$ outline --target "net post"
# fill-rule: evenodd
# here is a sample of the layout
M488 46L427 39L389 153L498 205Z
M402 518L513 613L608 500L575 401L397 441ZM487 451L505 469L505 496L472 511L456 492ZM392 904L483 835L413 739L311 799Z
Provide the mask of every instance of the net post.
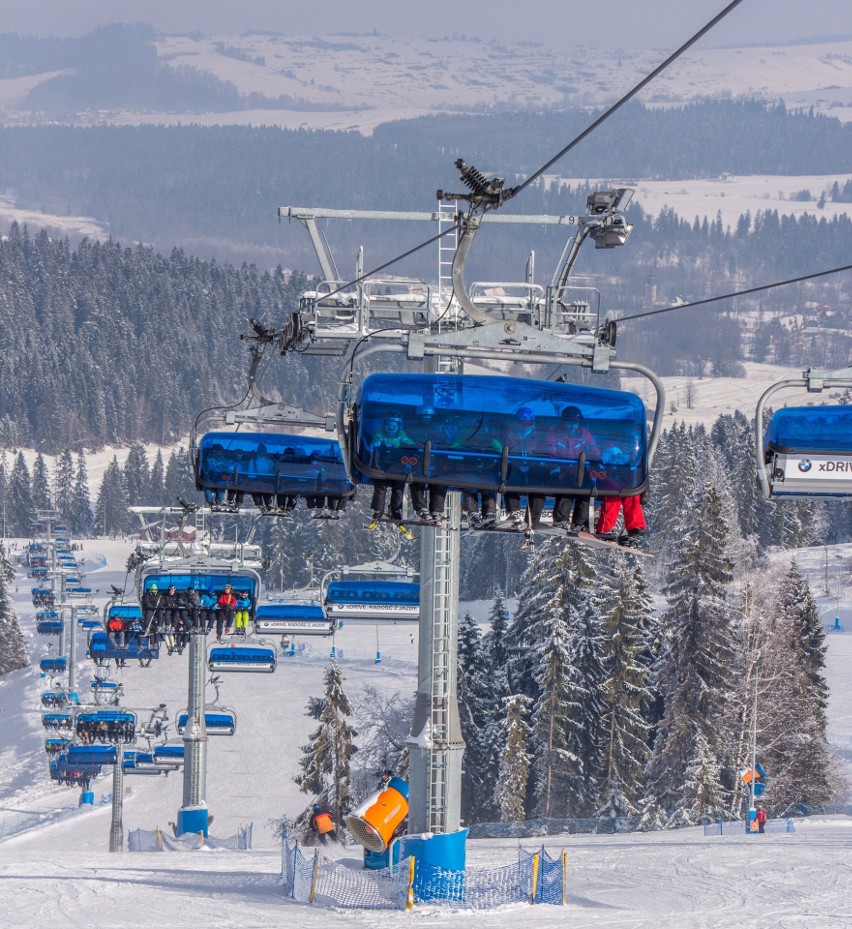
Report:
M406 905L406 910L412 909L414 905L414 890L413 890L415 871L416 860L413 855L409 857L408 872L407 900Z
M538 876L540 860L540 854L536 852L533 856L532 887L531 904L535 906L536 900Z

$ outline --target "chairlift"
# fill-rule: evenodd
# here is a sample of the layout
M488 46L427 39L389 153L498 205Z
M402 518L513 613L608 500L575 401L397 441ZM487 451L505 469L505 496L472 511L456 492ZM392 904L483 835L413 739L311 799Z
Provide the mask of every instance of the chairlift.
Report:
M54 591L49 588L37 587L33 587L31 591L32 597L32 602L34 607L44 607L50 609L54 609L56 605L56 600Z
M280 498L313 497L350 498L356 491L348 479L340 446L336 439L288 433L258 432L210 432L201 437L195 461L197 489L203 491L211 504L223 503L226 495L238 500L244 494L269 501L276 512L281 510L277 502Z
M852 495L852 409L845 405L820 405L777 409L766 426L765 409L769 398L778 391L791 388L804 389L810 394L819 393L826 389L852 389L852 367L838 370L804 369L801 378L781 381L768 388L759 399L755 415L755 449L757 476L762 496L766 499L785 496L802 497L827 496L843 497Z
M349 465L353 474L369 480L413 482L461 489L558 495L634 496L646 489L648 473L648 444L645 406L639 397L630 392L563 383L502 376L415 374L372 374L362 382L352 409ZM572 440L568 420L579 420L595 442Z
M82 765L114 765L117 760L117 745L97 744L88 745L75 743L69 746L66 752L67 764L71 767L78 767Z
M91 764L72 766L67 763L64 753L59 755L50 762L49 769L50 778L56 783L87 788L91 779L101 773L101 766Z
M74 718L72 713L67 711L58 711L42 713L42 725L46 729L71 732L74 728Z
M77 693L63 690L42 691L40 698L41 705L45 707L61 709L69 706L79 704L79 698Z
M43 635L60 635L64 627L63 619L59 618L57 613L36 613L36 632Z
M185 759L185 746L183 741L178 742L168 742L155 746L153 755L155 763L163 763L182 764Z
M77 711L75 719L75 731L78 738L88 743L132 743L136 739L137 715L128 709L96 707L91 709L82 709Z
M255 634L328 636L333 634L335 629L335 619L327 615L318 601L296 602L284 600L280 601L271 601L258 605L255 614Z
M68 659L64 656L59 657L50 657L41 659L39 664L41 672L54 674L65 673L67 670Z
M212 672L252 672L269 673L275 671L277 664L277 652L274 646L253 643L244 641L225 644L218 644L211 646L208 652L208 669Z
M152 660L159 659L159 644L150 643L144 636L131 637L124 648L119 647L109 640L107 633L102 630L95 630L90 634L88 646L88 655L98 667L106 666L111 660L122 666L129 659L138 660L140 667L149 667Z
M207 735L234 735L236 727L237 719L235 711L224 707L206 707L204 715ZM189 723L189 713L185 710L178 714L175 725L178 734L183 736Z
M64 738L46 738L44 741L44 748L47 755L53 757L65 751L70 744L72 744L70 739Z
M419 598L419 583L389 580L362 579L358 580L331 580L326 587L323 603L327 615L337 621L344 620L348 623L368 622L372 624L380 623L396 623L401 621L418 622L420 609Z

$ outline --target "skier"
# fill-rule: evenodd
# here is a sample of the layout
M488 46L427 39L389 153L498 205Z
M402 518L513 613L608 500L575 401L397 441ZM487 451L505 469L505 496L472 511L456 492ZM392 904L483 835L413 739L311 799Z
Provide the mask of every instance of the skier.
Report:
M331 841L336 841L337 837L333 819L330 813L319 804L315 803L312 808L313 814L310 821L310 827L318 836L321 844L326 845Z

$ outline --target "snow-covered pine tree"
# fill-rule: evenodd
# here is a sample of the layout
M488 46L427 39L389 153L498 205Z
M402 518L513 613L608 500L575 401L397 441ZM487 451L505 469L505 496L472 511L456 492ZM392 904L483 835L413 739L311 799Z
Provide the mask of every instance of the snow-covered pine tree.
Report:
M150 468L145 447L137 441L131 447L123 469L129 502L131 506L142 506L150 504L146 497L150 486Z
M499 811L501 822L521 822L525 817L526 797L530 771L530 757L528 751L530 728L526 720L529 715L532 701L529 697L519 694L503 698L503 731L499 743L498 775L494 789L493 800Z
M605 774L608 744L607 707L604 692L607 675L601 619L586 590L574 587L571 592L566 616L570 632L570 671L568 677L570 699L574 709L567 734L569 751L581 760L581 767L570 766L564 779L568 792L564 815L581 818L591 817L601 802L603 778Z
M105 535L126 532L130 525L130 516L128 512L129 500L123 471L115 455L105 470L99 490L95 508L95 531Z
M150 474L150 485L146 494L146 498L152 506L168 505L172 505L175 501L168 501L165 494L165 468L162 453L162 451L158 449Z
M485 703L486 717L482 739L487 754L482 774L483 788L493 795L498 782L500 761L505 745L505 699L509 696L508 677L508 649L507 640L510 618L503 591L498 588L488 619L490 627L483 639L483 659L487 691Z
M47 467L43 456L39 453L36 458L33 466L32 479L32 497L35 508L40 511L47 511L52 508L50 484Z
M71 528L75 535L87 537L92 535L94 522L88 483L87 469L84 457L81 452L78 456L73 491Z
M825 641L820 619L806 578L794 561L780 585L774 607L767 617L769 638L764 647L760 670L757 717L758 729L758 754L770 778L765 800L780 813L791 805L806 804L819 807L832 799L832 761L828 744L826 711L828 690L823 673L825 662Z
M353 741L356 733L346 720L352 715L351 705L343 689L342 676L338 663L332 661L326 671L324 679L325 689L323 698L312 698L308 705L308 715L318 720L319 726L310 736L310 743L303 747L304 755L300 762L303 773L295 778L302 792L314 794L317 802L326 807L339 826L343 823L343 819L352 809L350 790L350 758L356 750Z
M8 588L14 576L14 571L8 559L4 548L0 545L0 675L29 666L29 658L23 636Z
M728 529L722 516L721 496L711 486L697 505L686 508L680 523L683 533L681 546L674 556L665 589L670 605L663 618L664 648L655 680L666 704L647 769L646 798L652 799L682 822L698 822L702 817L719 818L724 816L735 773L724 766L734 736L728 731L731 721L727 709L736 696L734 675L739 629L727 604L727 586L731 579L732 566L728 556Z
M644 791L644 771L648 758L648 727L642 708L649 701L647 646L650 628L653 624L653 607L641 569L638 565L631 565L629 559L618 559L613 577L603 576L600 594L605 650L606 679L603 686L603 695L607 705L606 720L608 731L605 766L602 777L601 806L595 814L616 819L637 814L636 805Z
M169 505L173 505L179 496L188 501L201 498L200 493L196 491L192 466L186 449L182 448L172 452L167 463L164 481L164 502Z
M66 524L70 524L73 513L74 463L70 449L66 448L56 459L53 484L54 492L54 506L60 517Z
M570 633L561 598L557 594L546 604L539 624L537 641L533 647L539 660L534 679L538 691L531 715L531 735L528 744L530 749L536 806L536 815L547 818L567 815L568 803L568 782L572 772L584 776L583 760L569 749L569 733L579 715L578 708L572 701L576 695L570 682L571 668Z
M6 490L5 511L6 532L10 535L25 537L29 535L36 516L35 508L32 496L30 475L22 452L19 452L9 477Z
M807 579L793 560L779 593L779 608L787 621L791 643L807 676L810 690L824 714L828 699L828 687L824 674L826 662L826 638L819 612Z
M466 744L462 782L462 818L469 823L487 820L494 814L492 799L494 787L493 782L489 777L490 745L486 738L490 735L488 725L494 701L485 661L486 655L482 642L481 629L468 611L459 624L457 693L462 737Z

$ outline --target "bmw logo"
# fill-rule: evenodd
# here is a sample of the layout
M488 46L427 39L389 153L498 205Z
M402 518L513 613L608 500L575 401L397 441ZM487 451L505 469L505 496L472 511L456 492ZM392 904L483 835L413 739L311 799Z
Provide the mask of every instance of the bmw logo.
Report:
M812 464L810 460L804 459L798 463L799 470L803 472L807 472L811 470Z

